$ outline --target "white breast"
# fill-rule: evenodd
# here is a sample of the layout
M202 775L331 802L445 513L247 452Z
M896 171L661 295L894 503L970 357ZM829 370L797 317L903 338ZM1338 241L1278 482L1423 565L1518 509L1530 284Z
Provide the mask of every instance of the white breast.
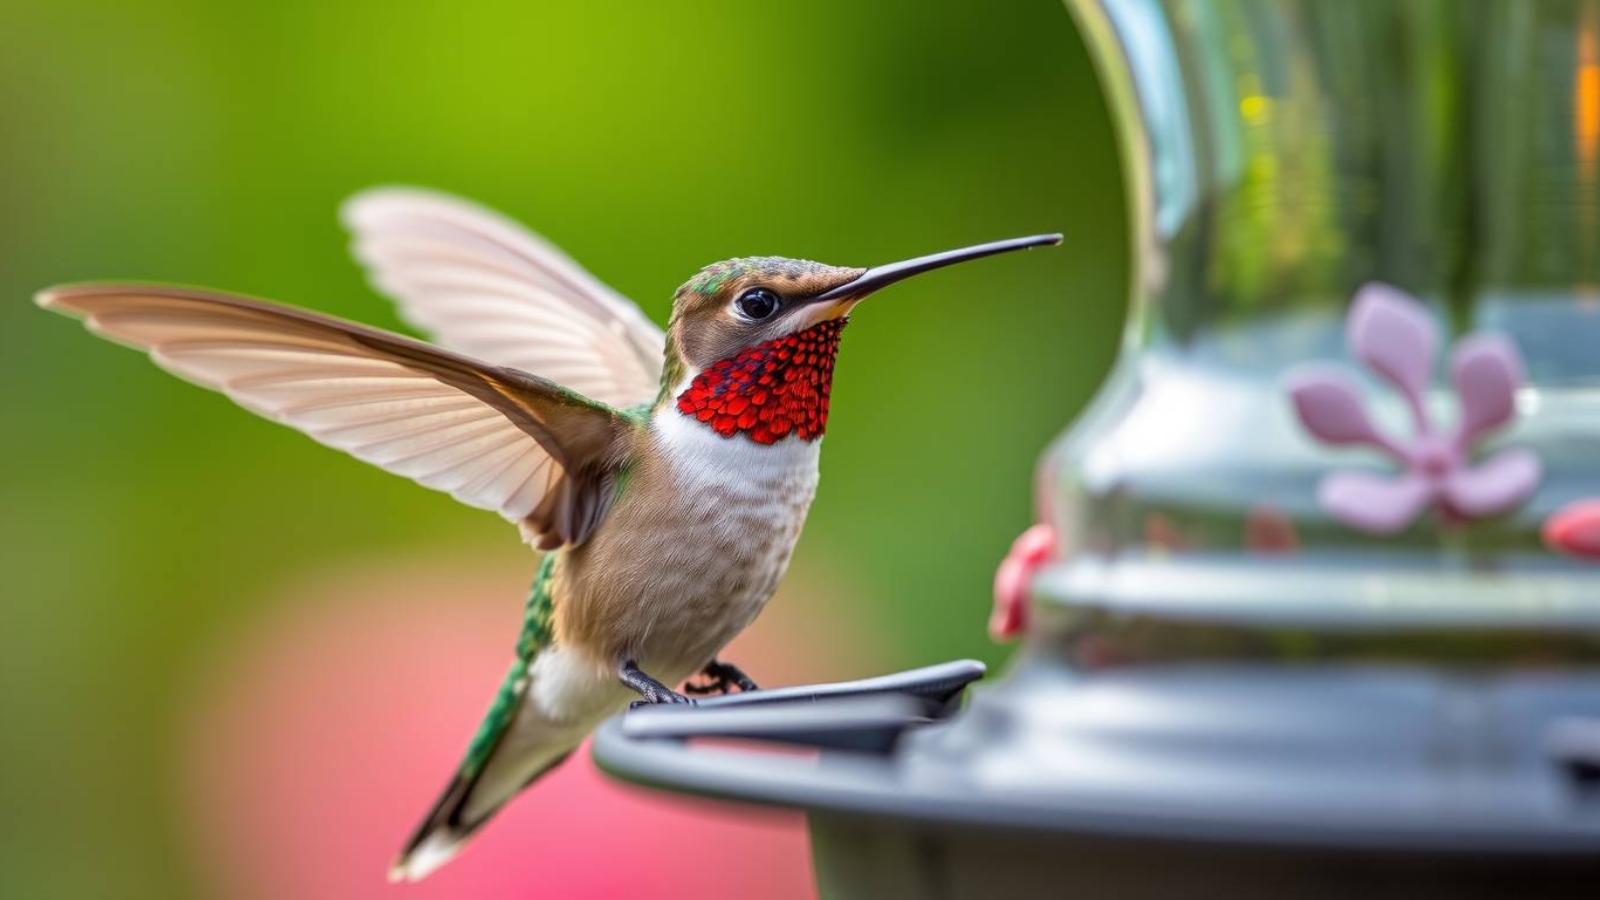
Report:
M793 437L768 445L759 444L742 435L724 437L706 425L668 406L657 412L653 419L653 429L678 475L687 482L714 484L736 490L743 497L756 502L770 494L772 488L787 486L796 479L815 489L820 441L804 441Z
M717 533L697 544L719 548L716 562L700 568L704 582L702 599L719 608L693 625L697 646L691 654L716 652L754 619L769 598L784 573L817 486L820 442L790 438L771 445L758 444L740 435L725 438L703 424L669 407L657 413L651 426L678 481L680 501L689 520L705 523Z

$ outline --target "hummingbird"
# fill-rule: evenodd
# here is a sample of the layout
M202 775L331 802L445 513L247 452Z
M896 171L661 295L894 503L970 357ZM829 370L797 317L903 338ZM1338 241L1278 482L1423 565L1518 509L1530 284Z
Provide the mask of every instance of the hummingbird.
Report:
M757 690L756 682L718 653L761 612L787 567L818 483L819 445L827 422L835 357L850 314L861 299L890 284L950 264L1061 241L1055 234L997 241L865 269L771 256L735 258L704 267L676 291L666 331L550 243L498 213L453 196L411 188L379 188L356 194L340 211L372 286L395 300L403 319L437 340L429 343L302 309L212 290L127 283L85 283L49 288L35 297L41 307L79 318L95 334L146 351L157 365L330 446L508 519L540 556L509 670L452 778L391 866L390 880L419 880L446 862L506 803L567 757L601 721L635 703L692 703L686 694Z

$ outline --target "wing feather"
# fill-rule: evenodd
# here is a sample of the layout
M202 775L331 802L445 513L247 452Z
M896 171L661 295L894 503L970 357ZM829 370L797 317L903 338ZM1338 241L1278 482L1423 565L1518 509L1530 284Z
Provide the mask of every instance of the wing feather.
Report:
M504 216L456 197L410 188L378 188L354 196L343 206L342 219L353 234L353 254L364 265L375 288L395 299L404 319L430 334L443 346L502 365L547 377L614 407L627 408L652 400L658 388L663 363L664 335L636 306L594 277L551 244Z
M431 345L313 313L209 291L137 285L82 285L53 289L38 296L40 306L78 317L97 335L147 351L156 364L185 379L226 394L246 408L300 430L319 442L453 496L469 505L499 512L544 548L583 541L604 509L625 433L632 425L612 408L584 398L548 380L445 351Z

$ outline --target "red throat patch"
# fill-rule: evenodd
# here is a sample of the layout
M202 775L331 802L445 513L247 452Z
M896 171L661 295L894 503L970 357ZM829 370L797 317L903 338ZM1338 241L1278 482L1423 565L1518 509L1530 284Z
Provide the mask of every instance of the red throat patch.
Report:
M741 433L759 444L773 444L791 433L803 440L812 441L823 435L828 413L832 372L846 318L826 320L805 330L742 350L735 357L717 362L698 375L676 400L677 410L704 423L729 439Z

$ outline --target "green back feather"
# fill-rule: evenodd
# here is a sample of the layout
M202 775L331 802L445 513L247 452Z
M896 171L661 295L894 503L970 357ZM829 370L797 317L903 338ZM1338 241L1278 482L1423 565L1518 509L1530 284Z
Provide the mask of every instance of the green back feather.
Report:
M525 608L524 625L516 646L516 657L486 715L472 739L458 777L469 779L475 777L492 753L501 736L513 721L527 687L528 669L540 650L549 645L553 637L554 602L551 589L552 575L557 553L547 553L543 558L535 576Z

